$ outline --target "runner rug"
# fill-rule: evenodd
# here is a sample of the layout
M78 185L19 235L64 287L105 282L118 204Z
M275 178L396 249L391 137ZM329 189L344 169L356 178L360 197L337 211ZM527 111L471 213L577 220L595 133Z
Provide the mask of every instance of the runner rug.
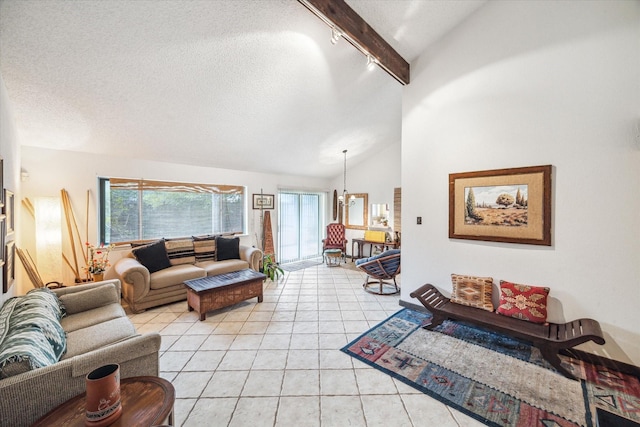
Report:
M347 354L362 361L444 403L490 426L498 426L593 427L597 425L596 408L601 408L635 421L640 421L640 382L638 378L599 366L562 356L563 364L582 380L575 381L558 374L542 357L538 349L525 342L483 329L469 326L459 322L446 321L433 331L422 329L421 325L430 318L430 314L403 309L365 333L342 349Z
M297 271L322 264L322 261L310 260L302 261L286 264L281 264L280 266L283 270L291 272Z

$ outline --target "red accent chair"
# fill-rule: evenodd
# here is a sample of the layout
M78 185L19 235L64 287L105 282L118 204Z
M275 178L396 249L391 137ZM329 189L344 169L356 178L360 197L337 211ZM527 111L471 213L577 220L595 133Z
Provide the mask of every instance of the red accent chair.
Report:
M342 257L346 262L346 246L347 240L345 237L345 225L338 223L329 223L326 228L327 234L326 232L327 237L322 240L323 246L323 252L328 249L340 249L342 252Z

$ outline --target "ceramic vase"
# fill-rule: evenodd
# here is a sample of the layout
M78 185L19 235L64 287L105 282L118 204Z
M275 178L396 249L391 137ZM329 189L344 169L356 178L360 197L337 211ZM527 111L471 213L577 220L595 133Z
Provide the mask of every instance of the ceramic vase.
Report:
M86 407L85 426L100 427L109 425L116 421L121 415L122 409L120 395L120 368L118 364L109 364L96 369L86 376Z

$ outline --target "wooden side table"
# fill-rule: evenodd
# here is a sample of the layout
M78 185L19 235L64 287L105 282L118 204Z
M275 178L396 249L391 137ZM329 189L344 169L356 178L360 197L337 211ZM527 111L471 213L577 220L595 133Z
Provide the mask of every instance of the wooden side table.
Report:
M175 398L175 391L173 385L163 378L148 376L121 379L121 390L122 416L111 426L152 426L162 424L168 419L169 424L174 424L173 409ZM67 401L51 411L35 422L32 426L73 426L84 427L86 394L84 393Z

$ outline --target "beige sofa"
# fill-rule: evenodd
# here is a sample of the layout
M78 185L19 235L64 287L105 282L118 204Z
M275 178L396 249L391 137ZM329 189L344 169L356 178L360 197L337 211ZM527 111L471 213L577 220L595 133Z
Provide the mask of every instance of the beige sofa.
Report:
M216 254L215 239L199 238L166 239L165 243L170 266L156 271L152 272L140 262L132 252L127 253L124 257L116 261L113 266L105 273L105 278L115 278L121 280L123 297L133 312L138 313L150 308L174 302L186 300L187 294L183 281L237 271L249 268L259 271L262 260L262 251L256 248L238 244L239 250L239 259L216 260Z
M122 378L147 375L159 376L159 353L161 338L158 333L138 334L120 304L120 282L112 280L57 289L53 291L66 308L67 314L59 321L66 337L66 352L58 362L42 367L28 369L26 362L14 362L13 367L6 365L2 368L0 383L0 426L17 426L30 425L36 420L64 402L85 391L85 376L95 368L112 363L119 363Z

